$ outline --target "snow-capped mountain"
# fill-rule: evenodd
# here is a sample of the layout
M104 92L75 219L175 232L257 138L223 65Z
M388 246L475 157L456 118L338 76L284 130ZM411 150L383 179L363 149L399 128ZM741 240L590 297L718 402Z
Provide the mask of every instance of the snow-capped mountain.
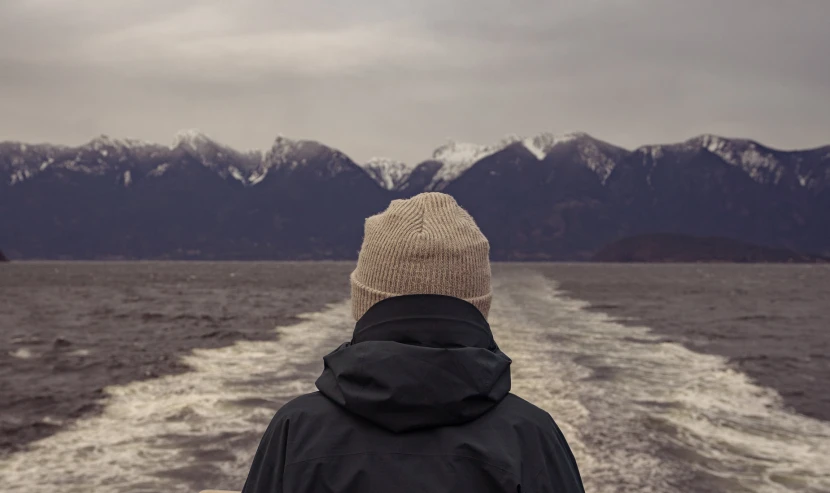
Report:
M742 170L757 183L776 185L788 180L805 188L820 188L830 183L825 163L830 161L830 150L822 153L821 149L788 152L771 149L751 140L705 135L677 144L649 145L630 151L597 139L583 132L574 132L562 135L543 133L531 137L507 136L496 143L487 145L452 141L437 148L428 160L417 165L386 158L374 158L360 166L378 185L387 190L400 190L412 185L410 176L417 175L419 180L430 174L427 184L419 184L418 189L441 190L485 158L520 142L537 160L561 161L574 159L591 170L605 183L617 164L632 154L646 154L657 157L666 152L705 150L716 155L725 162ZM118 170L123 174L128 169L133 176L161 177L174 165L188 158L213 171L224 179L231 178L246 186L258 185L271 172L287 173L297 171L324 176L334 176L346 170L354 171L354 163L342 152L315 141L297 140L279 135L266 153L256 150L241 152L217 142L198 130L185 130L176 134L170 147L129 139L117 139L102 135L78 147L8 142L0 143L0 179L11 185L20 183L49 168L98 175Z
M665 232L729 237L758 244L785 247L804 252L830 253L830 147L799 151L779 151L748 140L705 135L674 144L644 146L629 151L582 133L509 136L491 145L450 142L438 148L427 160L413 165L390 159L373 159L359 166L343 152L318 142L278 136L266 151L239 152L197 131L182 131L167 146L101 136L77 147L0 141L0 245L11 258L96 258L118 256L133 258L352 258L359 248L364 218L383 209L390 200L434 189L450 193L471 212L490 239L494 259L561 260L587 259L608 242L630 234Z
M15 185L31 178L48 169L91 175L103 175L116 172L124 176L158 178L179 167L195 163L210 170L223 179L232 179L246 186L253 186L263 181L270 171L311 173L320 176L333 176L346 170L352 170L356 167L344 153L314 141L294 140L279 135L266 153L256 150L241 152L217 142L198 130L183 130L176 134L170 147L129 139L115 139L102 135L78 147L6 142L0 143L0 179L10 185Z
M821 149L803 152L787 152L772 149L752 140L744 139L729 139L709 134L688 141L693 146L700 146L717 155L727 163L740 168L758 183L777 185L788 180L795 185L809 188L826 183L827 173L826 167L815 164L830 162L830 148L825 148L823 154Z
M441 166L435 174L427 187L430 190L443 190L450 183L455 180L480 161L518 143L522 145L539 161L545 160L552 151L563 146L573 147L582 157L584 164L594 171L604 181L613 169L614 163L624 155L625 150L598 140L583 132L574 132L561 135L545 133L530 137L511 135L504 137L496 144L484 145L452 141L436 149L430 161L440 162Z
M272 146L265 155L261 165L254 174L252 182L258 183L266 175L270 172L280 172L284 174L299 173L311 175L321 178L331 178L345 172L353 171L359 168L352 160L342 152L315 141L305 140L295 140L280 135L275 140Z
M0 179L7 173L6 182L10 185L18 184L35 176L47 172L78 173L97 176L118 173L122 182L129 185L132 167L145 168L151 165L162 154L169 150L164 147L135 140L110 138L104 134L78 147L61 146L46 144L33 145L7 142L0 144Z

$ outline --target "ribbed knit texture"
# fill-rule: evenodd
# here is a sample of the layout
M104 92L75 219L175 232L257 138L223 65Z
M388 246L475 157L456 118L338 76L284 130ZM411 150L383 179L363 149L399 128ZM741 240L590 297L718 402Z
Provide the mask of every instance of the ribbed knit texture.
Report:
M471 217L451 196L440 193L424 193L407 200L393 200L386 211L366 219L364 238L357 265L351 276L351 295L353 316L357 321L374 304L386 298L411 294L432 294L452 296L466 300L478 308L484 316L488 315L492 297L488 242Z

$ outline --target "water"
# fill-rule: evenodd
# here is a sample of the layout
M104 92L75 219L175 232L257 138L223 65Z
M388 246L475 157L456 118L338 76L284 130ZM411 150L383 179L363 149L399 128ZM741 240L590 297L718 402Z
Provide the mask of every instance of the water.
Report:
M96 403L104 396L104 387L188 370L179 358L193 349L225 346L237 340L274 340L274 326L289 324L298 313L318 311L331 302L342 300L348 291L348 264L138 263L35 263L3 265L0 271L0 453L16 449L31 440L46 436L75 418L100 411Z
M744 265L701 266L697 265L558 265L540 267L547 278L556 281L570 296L590 302L594 310L613 316L614 320L631 325L646 325L696 351L726 356L732 367L748 375L764 386L775 388L795 411L830 422L830 390L820 391L823 383L830 382L830 281L830 268L824 266Z
M3 331L1 392L10 396L2 417L25 427L27 408L53 424L40 426L37 440L13 430L5 435L6 451L0 464L0 483L5 491L194 491L204 487L240 488L262 432L276 409L292 396L312 390L324 354L349 337L351 323L344 280L349 264L28 264L0 271L0 327ZM721 492L830 492L830 423L796 410L796 403L816 416L826 412L826 391L813 383L784 401L776 384L799 385L821 377L823 368L804 359L828 343L828 313L822 307L830 272L794 267L647 267L500 265L495 268L495 297L491 321L499 345L513 358L514 392L542 406L556 418L575 451L588 491ZM100 392L100 405L72 413L60 407L44 417L39 399L53 391L82 407L98 396L72 390L110 377L101 352L123 363L120 380ZM755 299L750 306L724 302L722 290L710 288L766 278L778 287L769 292L803 293L789 301ZM745 373L730 344L705 345L728 325L735 345L753 348L748 354L766 354L770 364ZM692 314L725 304L731 306L732 318L748 317L745 324L700 325ZM762 373L777 371L780 357L799 360L805 379L783 380ZM677 302L671 325L659 323L668 298L682 297L665 286L697 289L701 294ZM160 379L144 376L145 354L161 351L177 365L152 367ZM775 320L797 313L807 321L770 340ZM55 370L55 362L94 357L98 363ZM237 333L219 341L213 333ZM765 289L754 289L751 297L765 296ZM703 271L701 279L689 274L691 268ZM75 351L87 351L86 355L66 356ZM61 375L78 371L74 380ZM54 344L59 336L71 342Z

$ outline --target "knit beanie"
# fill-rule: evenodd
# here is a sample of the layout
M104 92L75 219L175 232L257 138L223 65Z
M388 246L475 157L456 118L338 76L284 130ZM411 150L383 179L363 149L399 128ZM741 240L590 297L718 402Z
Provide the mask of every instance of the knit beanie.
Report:
M406 200L394 200L385 211L366 220L364 238L357 265L351 276L351 299L353 316L357 321L375 304L382 300L397 296L415 294L433 294L451 296L465 300L476 306L484 316L488 315L492 297L489 257L489 243L472 218L451 196L440 193L423 193Z

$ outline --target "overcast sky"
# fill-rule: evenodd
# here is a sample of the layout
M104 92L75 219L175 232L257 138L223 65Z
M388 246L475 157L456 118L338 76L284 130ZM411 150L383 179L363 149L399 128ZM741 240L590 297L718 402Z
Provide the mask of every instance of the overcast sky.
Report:
M625 147L682 140L703 133L751 137L774 147L791 148L830 145L830 0L98 0L0 0L0 139L78 144L100 134L170 143L178 129L195 128L237 148L268 148L276 135L319 140L342 150L360 162L377 155L418 162L449 139L490 144L505 135L580 130Z

